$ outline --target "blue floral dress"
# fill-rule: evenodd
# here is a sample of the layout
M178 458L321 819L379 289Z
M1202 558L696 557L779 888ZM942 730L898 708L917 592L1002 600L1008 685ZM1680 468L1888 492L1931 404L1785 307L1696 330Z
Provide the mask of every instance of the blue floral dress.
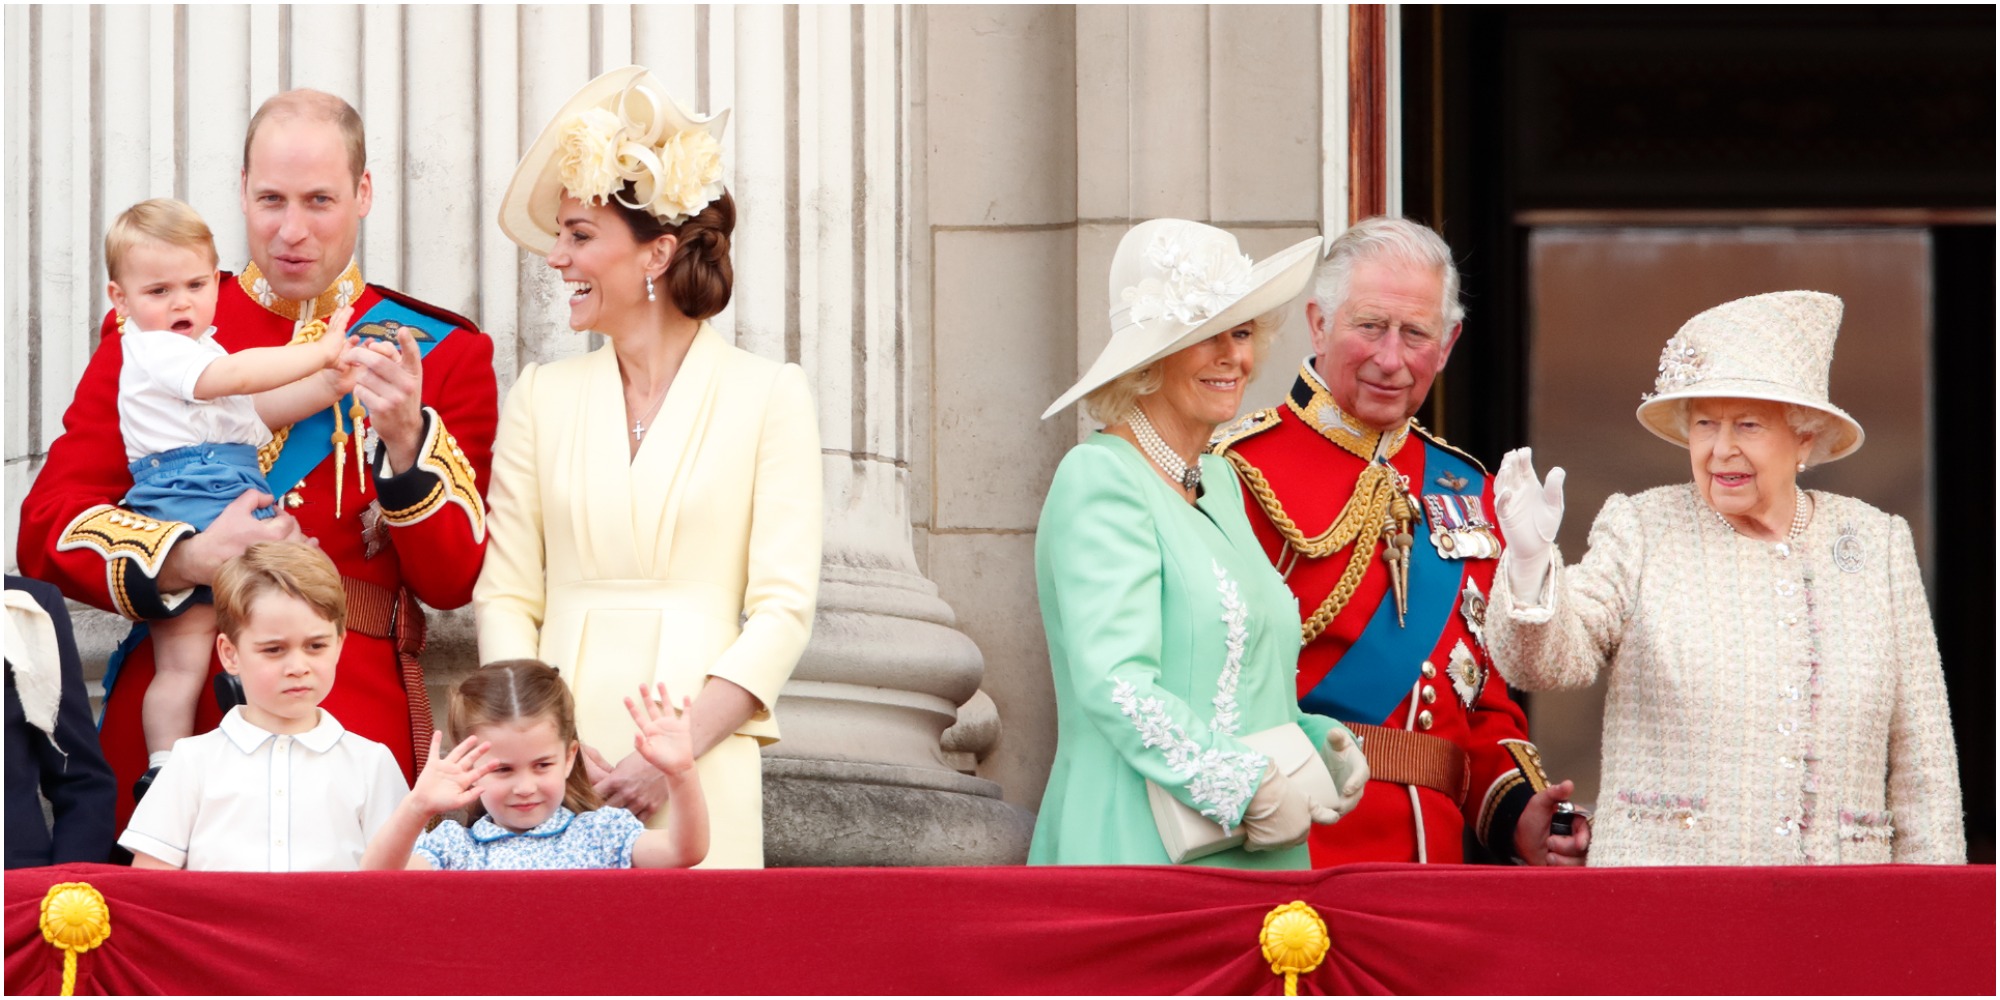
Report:
M414 849L439 870L504 871L578 869L619 869L632 867L633 846L645 827L633 814L623 808L607 807L579 814L560 806L547 820L530 830L518 834L494 822L489 816L481 816L469 829L455 821L447 820L421 837Z

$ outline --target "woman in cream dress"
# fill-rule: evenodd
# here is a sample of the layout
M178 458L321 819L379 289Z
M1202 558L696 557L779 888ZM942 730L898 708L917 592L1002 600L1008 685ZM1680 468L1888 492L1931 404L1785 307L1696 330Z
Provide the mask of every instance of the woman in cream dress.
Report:
M1846 457L1863 441L1859 423L1827 400L1828 372L1843 305L1834 295L1802 291L1764 294L1727 303L1692 318L1666 345L1655 390L1637 411L1642 425L1689 452L1693 482L1609 498L1594 524L1583 560L1565 568L1551 544L1562 513L1560 469L1538 484L1525 450L1508 454L1499 471L1496 500L1508 545L1494 580L1483 638L1507 683L1529 690L1582 687L1608 672L1603 772L1589 863L1602 865L1964 863L1966 851L1954 746L1939 657L1908 523L1858 500L1797 486L1795 476L1813 464Z
M505 400L495 450L488 552L474 598L481 661L535 657L554 665L572 686L589 775L606 798L660 828L671 808L659 777L633 749L634 727L622 701L643 683L665 682L671 703L692 698L692 726L712 828L708 867L762 867L761 746L779 737L771 709L808 641L821 560L822 480L815 415L803 371L731 347L704 322L729 301L734 203L722 188L719 138L726 116L691 117L671 101L652 75L636 65L606 74L582 88L554 118L524 157L503 201L500 223L511 239L546 258L568 284L571 328L603 334L605 346L579 357L524 368Z

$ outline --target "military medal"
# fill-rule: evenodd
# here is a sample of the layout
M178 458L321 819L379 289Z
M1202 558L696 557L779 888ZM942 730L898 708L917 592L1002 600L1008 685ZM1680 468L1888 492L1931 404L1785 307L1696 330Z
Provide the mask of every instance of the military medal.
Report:
M1424 494L1423 503L1431 527L1430 540L1444 559L1477 559L1496 558L1499 553L1498 538L1494 535L1492 522L1485 515L1481 497L1474 495L1446 494Z
M1466 623L1468 630L1483 647L1483 628L1486 620L1487 600L1478 587L1475 581L1468 576L1460 599L1459 610Z
M1446 669L1455 690L1464 705L1469 708L1479 695L1486 678L1486 670L1463 641L1459 640L1451 651Z
M388 542L389 526L378 501L371 501L360 516L364 546L364 559L371 559L377 555Z

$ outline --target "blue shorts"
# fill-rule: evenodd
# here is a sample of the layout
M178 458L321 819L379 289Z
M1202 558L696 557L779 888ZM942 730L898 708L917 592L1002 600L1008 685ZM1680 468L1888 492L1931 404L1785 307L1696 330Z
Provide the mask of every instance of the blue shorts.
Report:
M204 531L228 505L245 492L274 493L259 466L256 448L246 444L197 444L154 454L129 463L134 485L123 504L135 512L154 519L184 522ZM275 504L257 509L255 515L262 520L276 516L280 508Z

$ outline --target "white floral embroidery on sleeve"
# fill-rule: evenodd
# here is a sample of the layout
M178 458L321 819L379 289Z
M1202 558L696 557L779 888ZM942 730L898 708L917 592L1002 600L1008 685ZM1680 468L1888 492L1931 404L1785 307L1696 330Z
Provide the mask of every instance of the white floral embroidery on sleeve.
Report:
M1217 560L1212 562L1223 609L1221 619L1227 626L1225 663L1218 678L1218 690L1212 701L1215 713L1209 725L1212 732L1233 736L1237 734L1240 721L1236 692L1240 678L1243 655L1248 641L1247 608L1242 602L1237 586Z

